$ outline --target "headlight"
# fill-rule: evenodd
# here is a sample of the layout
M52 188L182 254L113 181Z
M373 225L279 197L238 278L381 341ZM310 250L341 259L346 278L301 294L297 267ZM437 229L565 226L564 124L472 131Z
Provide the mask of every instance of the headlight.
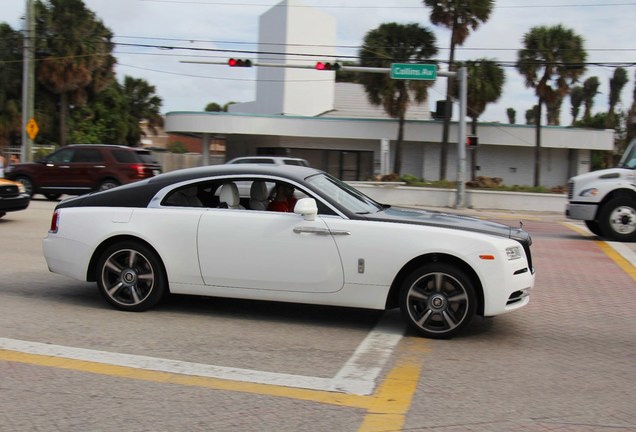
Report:
M26 190L23 184L22 183L18 183L18 189L21 194L25 194L26 192Z
M521 247L519 246L513 246L515 247L510 247L506 248L506 253L509 261L510 260L514 260L522 258Z
M590 188L582 191L581 191L579 195L583 197L592 197L597 195L598 193L598 189L596 188Z

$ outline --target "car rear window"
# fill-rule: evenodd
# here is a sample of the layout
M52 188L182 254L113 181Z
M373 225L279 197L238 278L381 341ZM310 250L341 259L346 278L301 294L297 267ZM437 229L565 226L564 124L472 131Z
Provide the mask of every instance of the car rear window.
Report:
M308 166L304 161L300 160L286 160L285 159L284 164L289 165L304 166Z
M157 163L154 159L152 153L152 152L144 150L137 150L136 152L137 154L140 158L142 162L149 164L153 164Z
M137 163L142 162L141 156L138 156L137 152L133 150L126 150L120 149L118 150L113 150L113 155L117 162L122 163Z

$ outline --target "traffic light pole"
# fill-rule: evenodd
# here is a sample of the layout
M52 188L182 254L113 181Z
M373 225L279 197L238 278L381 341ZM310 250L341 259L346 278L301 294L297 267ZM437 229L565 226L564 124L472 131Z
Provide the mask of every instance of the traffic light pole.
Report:
M436 75L458 80L460 96L460 107L457 148L457 170L456 195L455 208L462 208L466 206L465 182L466 178L466 124L467 102L467 69L464 67L455 72L437 71ZM391 73L391 68L352 66L341 65L339 69L344 71L374 73ZM274 63L263 63L253 62L251 66L288 68L309 69L315 69L315 66L303 65L294 65ZM184 61L181 63L207 64L227 65L227 62L193 61Z

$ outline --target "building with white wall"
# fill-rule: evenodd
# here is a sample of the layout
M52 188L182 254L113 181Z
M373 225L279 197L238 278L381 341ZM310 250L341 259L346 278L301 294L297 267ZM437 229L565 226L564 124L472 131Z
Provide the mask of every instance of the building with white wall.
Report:
M314 55L323 55L335 46L335 19L322 12L305 6L298 0L285 0L265 13L259 20L259 52L264 53L276 52L280 55L261 54L260 63L273 63L292 67L258 67L256 101L231 105L229 113L197 112L173 112L166 114L166 132L202 135L204 140L203 153L205 162L211 138L225 138L227 160L239 156L262 154L281 154L305 158L314 166L346 180L368 180L380 174L385 174L392 165L391 157L398 129L398 120L387 117L382 108L370 104L361 85L336 82L334 72L294 68L299 65L312 65L318 60ZM479 143L476 158L477 175L502 178L505 185L532 185L534 177L535 126L480 123L478 129ZM613 130L588 130L547 126L542 128L541 184L548 187L565 185L570 176L589 171L592 150L611 150L613 146ZM427 103L408 107L405 129L401 174L409 174L429 180L439 180L442 123L431 119ZM447 179L457 179L457 142L449 145ZM457 141L458 125L451 123L450 140ZM385 155L383 143L389 140L389 153Z

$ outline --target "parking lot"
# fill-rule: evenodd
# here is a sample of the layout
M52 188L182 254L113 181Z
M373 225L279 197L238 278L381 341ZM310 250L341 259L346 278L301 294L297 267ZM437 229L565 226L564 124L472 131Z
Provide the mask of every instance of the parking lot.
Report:
M48 272L41 251L41 239L46 235L55 202L35 199L27 210L0 218L2 269L0 281L0 431L179 431L396 431L636 431L636 266L634 245L611 245L589 234L582 224L572 223L557 214L461 211L518 226L520 220L533 237L533 258L538 276L529 306L514 313L487 320L477 319L465 334L452 340L426 340L409 333L397 313L224 299L173 296L156 309L141 314L115 311L100 297L94 284L77 282Z

